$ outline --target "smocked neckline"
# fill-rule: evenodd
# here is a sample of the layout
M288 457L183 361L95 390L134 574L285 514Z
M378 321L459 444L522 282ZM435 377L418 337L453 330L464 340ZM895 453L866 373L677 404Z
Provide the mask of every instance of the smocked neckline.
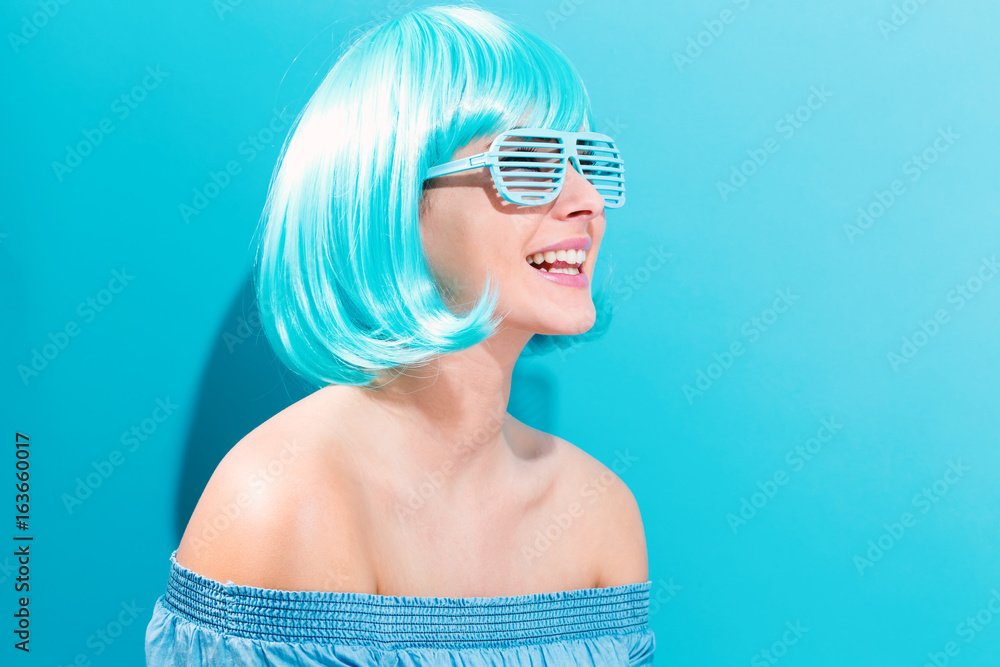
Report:
M348 592L282 590L216 581L178 564L175 551L170 554L170 572L163 602L167 609L189 621L219 633L265 641L300 642L330 642L397 647L459 648L465 646L504 646L578 639L645 630L648 626L648 604L651 581L609 587L492 597L399 596Z

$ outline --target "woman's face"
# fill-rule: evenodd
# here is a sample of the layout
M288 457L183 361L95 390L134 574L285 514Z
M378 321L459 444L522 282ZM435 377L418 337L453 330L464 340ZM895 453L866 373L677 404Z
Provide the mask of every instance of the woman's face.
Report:
M506 313L505 327L551 335L571 335L585 332L594 325L596 314L591 293L593 271L605 226L604 200L591 184L573 168L568 168L560 194L552 203L536 206L521 206L507 201L497 192L487 167L437 177L426 182L421 215L422 240L426 254L438 281L451 293L450 305L460 313L468 309L484 288L487 267L499 284L498 313ZM572 248L586 252L579 269L582 276L543 272L527 260L541 259L546 269L554 259L557 268L579 257L545 254L549 248ZM455 153L451 159L466 157L488 150L494 136L470 143Z

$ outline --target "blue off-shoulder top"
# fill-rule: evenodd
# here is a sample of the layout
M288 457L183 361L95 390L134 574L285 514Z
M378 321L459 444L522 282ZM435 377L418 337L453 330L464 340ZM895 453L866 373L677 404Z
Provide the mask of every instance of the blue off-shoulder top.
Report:
M336 592L278 590L214 581L179 565L175 550L171 555L166 593L157 599L145 638L146 666L226 667L234 665L366 667L455 667L570 665L652 665L656 639L648 624L650 581L606 588L501 597L415 597Z

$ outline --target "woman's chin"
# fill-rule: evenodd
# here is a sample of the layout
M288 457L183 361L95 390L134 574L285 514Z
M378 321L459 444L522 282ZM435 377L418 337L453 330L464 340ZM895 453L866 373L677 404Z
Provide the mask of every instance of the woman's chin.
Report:
M541 334L553 336L573 336L582 334L591 330L595 323L595 317L584 318L573 324L563 322L558 325L552 323L548 326L539 327L536 332Z

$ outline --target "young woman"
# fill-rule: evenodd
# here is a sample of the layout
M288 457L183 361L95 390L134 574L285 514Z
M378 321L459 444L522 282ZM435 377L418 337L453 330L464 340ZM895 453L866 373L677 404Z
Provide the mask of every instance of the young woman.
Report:
M476 7L431 7L407 13L373 28L353 41L306 106L283 152L265 208L256 285L264 330L284 363L322 388L271 418L236 444L217 467L171 560L167 592L158 601L145 638L148 665L651 665L655 642L647 623L649 586L645 538L638 508L628 488L605 466L565 440L529 427L506 413L514 364L526 349L539 352L600 336L610 313L599 291L596 307L590 284L605 228L606 210L624 203L623 162L611 138L590 131L592 117L583 83L563 55L545 41Z

